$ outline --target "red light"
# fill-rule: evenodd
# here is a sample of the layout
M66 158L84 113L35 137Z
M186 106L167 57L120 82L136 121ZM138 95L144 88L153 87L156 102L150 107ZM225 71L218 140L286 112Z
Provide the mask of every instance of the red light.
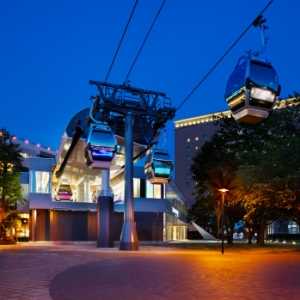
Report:
M0 134L1 137L3 135L1 131Z
M12 136L12 139L15 140L16 140L16 136Z

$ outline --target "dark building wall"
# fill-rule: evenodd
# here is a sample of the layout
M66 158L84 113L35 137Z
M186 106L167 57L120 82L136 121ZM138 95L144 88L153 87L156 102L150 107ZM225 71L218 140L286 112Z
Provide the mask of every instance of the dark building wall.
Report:
M195 197L191 194L195 192L195 182L192 180L190 171L188 166L192 164L193 162L192 158L196 155L197 152L209 138L214 132L217 128L214 126L213 122L208 122L204 123L194 124L175 128L175 181L177 185L187 200L187 208L190 208L195 201ZM189 124L189 121L186 122Z
M36 231L36 241L96 241L97 233L97 225L96 212L63 211L37 210ZM136 223L137 232L139 241L163 241L163 213L145 212L135 212L134 216ZM114 226L113 228L115 241L119 241L123 225L124 217L123 212L114 212Z
M36 222L36 240L39 241L49 241L50 239L50 212L47 210L39 210L37 211Z
M163 241L163 213L147 212L134 212L134 218L136 225L137 233L139 241ZM120 240L120 237L123 225L124 217L123 212L119 213L115 212L114 217L114 240L116 241Z
M88 224L88 228L87 232L88 232L87 236L87 240L90 241L96 241L97 237L97 214L94 212L88 212L88 218L87 222Z

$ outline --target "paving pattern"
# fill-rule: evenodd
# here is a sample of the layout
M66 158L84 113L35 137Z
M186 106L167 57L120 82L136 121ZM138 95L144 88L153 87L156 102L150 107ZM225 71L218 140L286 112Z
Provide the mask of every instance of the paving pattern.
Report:
M220 251L188 250L175 249L150 246L141 246L139 251L118 251L118 249L96 249L94 245L65 245L25 246L0 246L0 299L40 299L52 299L56 300L65 299L143 299L185 299L246 299L300 299L300 253L280 253L272 254L267 251L242 252L232 251L221 255Z

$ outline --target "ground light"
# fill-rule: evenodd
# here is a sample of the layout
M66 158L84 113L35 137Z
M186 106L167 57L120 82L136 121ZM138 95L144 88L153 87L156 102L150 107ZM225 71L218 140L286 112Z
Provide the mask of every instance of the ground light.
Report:
M225 195L228 190L228 189L223 188L218 190L222 193L222 201L221 205L222 209L222 254L224 254L224 213L225 199Z

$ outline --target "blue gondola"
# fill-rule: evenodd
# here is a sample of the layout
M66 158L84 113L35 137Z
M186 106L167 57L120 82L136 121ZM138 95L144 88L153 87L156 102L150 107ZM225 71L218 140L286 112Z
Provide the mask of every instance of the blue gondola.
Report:
M166 150L162 149L155 148L153 149L152 149L146 160L144 169L147 178L152 184L157 183L166 183L169 181L173 168L173 164L171 159L170 156Z
M248 123L257 123L266 119L271 111L280 93L280 88L278 76L275 70L270 63L248 57L250 58L244 58L244 61L235 68L228 81L225 94L226 101L231 110L234 117L237 121Z
M87 161L86 165L93 169L109 169L111 166L116 153L117 144L116 139L114 135L109 126L102 124L92 124L90 128L88 135L85 142L84 150L84 154Z

